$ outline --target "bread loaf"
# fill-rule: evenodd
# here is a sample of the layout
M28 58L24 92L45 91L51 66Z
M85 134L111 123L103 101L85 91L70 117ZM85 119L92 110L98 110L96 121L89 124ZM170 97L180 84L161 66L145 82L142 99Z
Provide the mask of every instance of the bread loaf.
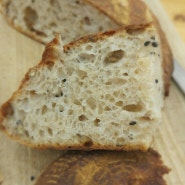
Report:
M129 152L119 151L96 151L86 152L78 151L74 152L70 151L60 157L47 167L41 175L37 180L35 185L99 185L152 185L166 185L163 175L167 174L170 170L163 163L160 156L157 152L150 148L148 152L135 151Z
M153 21L158 30L161 41L163 56L163 74L165 90L165 95L169 95L169 90L171 75L173 67L172 62L172 55L168 43L162 30L156 18L145 4L140 0L69 0L45 0L44 3L40 0L1 0L2 8L2 12L10 24L23 33L45 44L51 41L56 33L61 33L62 40L65 44L85 35L93 33L102 32L112 29L115 29L123 25L135 25L146 24Z
M94 35L89 35L67 45L63 46L59 36L46 46L41 63L29 70L22 82L21 86L13 95L10 100L1 107L1 127L8 135L22 143L35 147L45 148L70 149L83 149L87 150L94 149L134 150L136 149L147 150L151 143L154 134L161 121L161 109L163 105L163 95L164 91L162 73L162 54L160 40L157 32L154 26L151 24L138 27L134 26L127 27L116 30Z

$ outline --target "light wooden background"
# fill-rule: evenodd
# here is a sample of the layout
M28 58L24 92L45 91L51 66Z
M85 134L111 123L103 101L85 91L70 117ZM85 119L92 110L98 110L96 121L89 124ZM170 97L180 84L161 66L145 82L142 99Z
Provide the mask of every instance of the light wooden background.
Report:
M185 43L185 0L161 0L162 5L163 5L165 10L173 23L175 26L175 27Z
M172 82L170 96L166 98L165 105L163 112L163 122L158 131L152 146L162 155L164 163L172 169L169 175L165 176L166 179L169 185L185 185L185 97L181 92L173 81ZM1 15L0 17L0 104L9 98L12 93L18 86L25 72L39 61L44 47L40 44L19 33L7 24ZM0 133L0 185L32 185L35 183L36 179L46 166L63 152L60 151L48 150L42 151L28 148L17 143L9 139L2 133ZM159 0L144 0L153 10L161 22L167 36L175 57L185 69L185 47L180 30L177 31L178 28L173 25L173 16L169 17L165 13L164 9L161 5ZM167 4L170 0L162 0L168 10L166 3ZM174 0L176 3L181 0ZM180 8L183 7L179 5Z

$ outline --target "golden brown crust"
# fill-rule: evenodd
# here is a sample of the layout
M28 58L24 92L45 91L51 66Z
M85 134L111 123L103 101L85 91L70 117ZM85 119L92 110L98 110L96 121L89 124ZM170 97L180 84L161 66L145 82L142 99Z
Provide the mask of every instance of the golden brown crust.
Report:
M107 184L116 185L147 185L151 184L162 185L167 185L162 176L170 172L169 168L164 165L159 154L152 149L150 149L146 152L142 152L138 151L127 152L105 151L91 151L89 152L75 151L68 152L64 154L48 166L38 179L35 185L51 185L51 181L53 185L89 185L109 185Z
M97 40L101 40L105 38L115 34L121 31L122 33L124 29L125 31L126 32L131 34L133 32L140 30L144 30L148 27L152 25L152 22L148 22L147 24L141 24L135 25L123 26L115 30L111 30L103 33L94 34L85 36L68 44L64 46L64 52L66 52L67 54L68 50L69 50L73 47L79 45L83 43L93 42L97 42Z
M84 1L88 2L105 14L107 15L119 25L134 25L147 24L148 22L152 22L153 20L148 8L147 7L142 1L138 0L112 0L106 1L108 0L104 0L98 1L100 0L86 0Z
M163 71L164 84L165 90L165 96L168 96L169 94L171 80L171 76L173 71L173 56L169 45L166 37L165 34L161 28L160 24L157 18L153 15L155 21L155 25L159 33L160 38L161 42L162 51L163 59L163 65L162 63Z

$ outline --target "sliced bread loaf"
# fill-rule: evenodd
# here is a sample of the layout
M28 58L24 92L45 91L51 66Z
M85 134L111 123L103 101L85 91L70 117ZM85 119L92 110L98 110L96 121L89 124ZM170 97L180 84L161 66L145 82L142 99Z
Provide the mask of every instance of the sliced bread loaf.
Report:
M60 33L64 44L65 44L85 35L99 32L103 32L108 30L117 28L123 25L135 25L146 24L153 21L160 35L163 55L163 74L165 90L165 95L169 95L169 88L172 70L173 69L171 52L164 34L156 18L142 0L69 0L45 0L44 3L40 0L0 0L2 5L2 12L10 24L23 33L45 44L51 41L54 37L55 33Z
M164 91L162 73L162 55L160 41L157 31L153 25L146 25L138 27L126 27L115 31L111 31L95 35L89 35L67 45L63 46L59 36L46 46L41 63L29 70L22 82L21 86L13 95L1 108L0 119L2 128L8 135L22 143L35 147L46 148L50 147L60 149L100 149L131 150L138 149L147 150L150 145L156 129L161 121L161 109L163 105L163 95Z

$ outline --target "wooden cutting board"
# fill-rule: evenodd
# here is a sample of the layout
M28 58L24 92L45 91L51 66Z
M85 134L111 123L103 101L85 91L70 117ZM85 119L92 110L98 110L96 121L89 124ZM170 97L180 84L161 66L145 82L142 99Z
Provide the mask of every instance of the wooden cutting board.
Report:
M165 105L163 112L163 123L159 128L152 146L161 154L165 164L173 170L165 177L169 185L185 185L185 103L185 97L179 90L174 82L172 81L170 97L166 98ZM25 72L40 61L42 52L44 48L44 46L19 33L7 24L1 15L0 18L0 105L9 98L12 92L16 90ZM36 179L48 164L62 154L62 151L48 150L38 150L25 147L9 139L2 133L0 133L0 185L31 185L35 183ZM145 0L154 11L159 18L167 35L175 57L185 69L185 46L175 29L169 18L166 15L158 0Z

